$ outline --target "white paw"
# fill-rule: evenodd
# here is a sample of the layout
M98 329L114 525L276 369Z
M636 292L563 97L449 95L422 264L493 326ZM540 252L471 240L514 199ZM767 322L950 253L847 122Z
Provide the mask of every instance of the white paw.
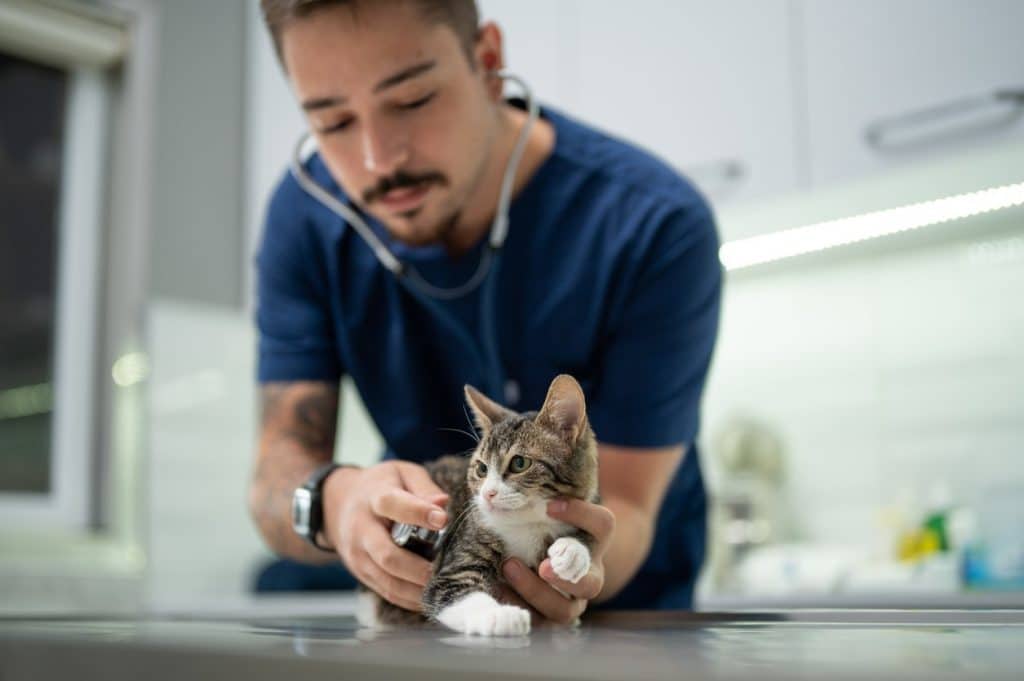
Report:
M470 635L493 636L513 636L529 634L530 629L530 614L526 609L515 606L500 604L489 595L478 591L467 596L440 611L437 616L437 620L452 629Z
M551 560L551 565L555 573L559 578L575 584L589 571L591 563L591 557L587 548L577 539L570 537L561 537L551 544L548 550L548 555Z
M511 605L497 605L485 610L480 610L466 615L464 633L472 635L491 636L516 636L528 634L530 630L530 613L526 609Z

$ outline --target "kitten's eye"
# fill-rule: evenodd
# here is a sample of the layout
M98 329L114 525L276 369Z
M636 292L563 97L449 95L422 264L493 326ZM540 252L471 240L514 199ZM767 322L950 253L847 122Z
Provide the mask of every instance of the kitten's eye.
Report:
M509 471L512 473L521 473L528 469L532 464L532 459L517 454L516 456L512 457L509 463Z
M478 461L476 465L476 472L479 477L486 477L487 473L487 466L483 461Z

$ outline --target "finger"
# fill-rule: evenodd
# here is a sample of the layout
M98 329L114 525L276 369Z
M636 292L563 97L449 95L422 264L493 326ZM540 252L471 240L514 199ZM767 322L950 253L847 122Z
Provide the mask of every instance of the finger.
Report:
M572 623L585 609L587 601L576 598L568 598L559 593L555 589L522 563L514 559L510 559L503 565L503 574L509 583L524 600L546 618L564 624Z
M446 507L450 499L449 495L445 494L440 494L433 497L428 497L426 500L431 503L438 506L443 508Z
M607 507L572 498L554 500L548 503L548 515L586 531L602 544L608 541L614 531L615 523L615 516Z
M603 585L601 578L592 570L585 575L576 583L561 579L555 572L549 559L545 559L538 568L538 573L542 579L556 588L576 598L587 600L591 600L597 597Z
M426 468L418 464L406 463L406 465L399 466L398 470L403 486L413 494L423 499L430 499L440 496L449 496L433 480Z
M389 533L378 526L374 526L371 530L367 531L362 539L362 545L364 550L375 563L387 573L397 578L417 585L421 587L426 585L432 573L431 563L414 552L401 548L394 543Z
M374 562L371 556L364 552L357 559L361 581L386 601L410 611L419 612L423 610L422 601L423 587L406 581L387 573Z
M447 522L447 514L442 508L414 495L410 492L402 489L393 488L374 496L371 500L371 510L378 516L397 522L436 529L442 529Z
M514 605L532 610L531 606L509 585L501 584L497 588L496 600L503 604Z

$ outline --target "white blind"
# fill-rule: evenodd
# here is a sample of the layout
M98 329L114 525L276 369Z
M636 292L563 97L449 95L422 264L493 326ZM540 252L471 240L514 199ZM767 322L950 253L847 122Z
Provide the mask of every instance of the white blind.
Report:
M0 49L20 57L60 67L108 67L120 62L126 50L128 39L128 15L103 8L69 0L0 0Z

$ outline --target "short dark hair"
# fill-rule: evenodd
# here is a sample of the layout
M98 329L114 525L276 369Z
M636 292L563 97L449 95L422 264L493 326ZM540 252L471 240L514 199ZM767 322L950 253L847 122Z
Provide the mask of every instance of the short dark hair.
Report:
M479 15L475 0L408 0L416 3L424 17L428 20L448 25L455 33L471 66L474 66L474 48L477 40L479 27ZM271 36L279 60L283 63L281 48L281 33L290 21L307 16L317 10L329 6L355 6L361 2L379 2L379 0L261 0L261 8L264 21Z

